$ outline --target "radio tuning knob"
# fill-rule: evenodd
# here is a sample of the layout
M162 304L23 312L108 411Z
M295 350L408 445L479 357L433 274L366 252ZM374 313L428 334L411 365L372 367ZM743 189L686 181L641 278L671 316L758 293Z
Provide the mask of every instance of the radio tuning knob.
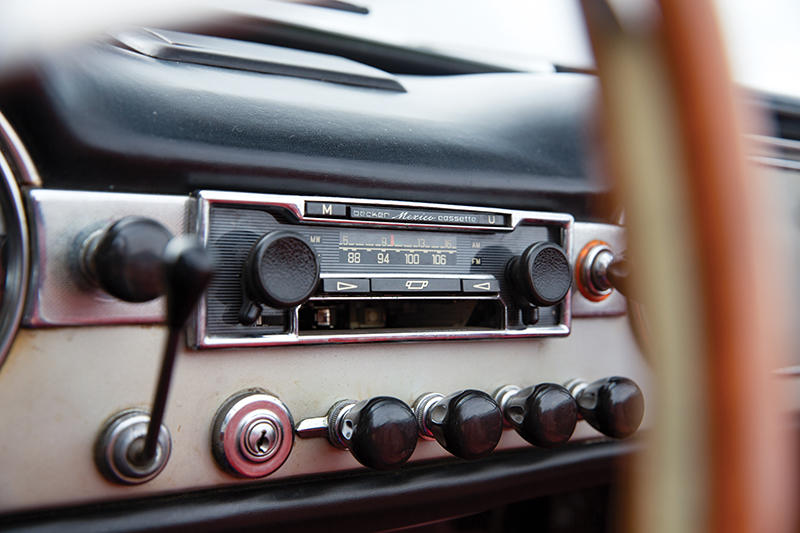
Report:
M564 299L571 286L572 280L572 274L566 254L561 247L553 243L543 241L532 244L519 256L512 259L507 265L506 276L519 293L522 298L536 305L545 307L556 305Z
M287 308L302 304L313 294L319 284L319 265L315 252L301 235L287 231L274 231L261 237L251 249L244 266L242 277L245 295L253 300L278 308ZM251 311L243 308L242 315L245 322Z
M573 434L577 421L578 410L575 399L565 387L552 383L544 383L524 388L508 385L501 388L495 393L495 398L509 424L528 442L538 447L551 448L566 443Z
M638 428L643 418L644 412L644 399L642 391L634 381L623 377L608 377L588 384L581 380L574 380L566 384L575 398L581 416L593 427L605 435L615 438L624 438L633 434Z
M503 417L499 407L488 394L475 390L465 390L446 396L436 393L432 393L421 396L414 405L420 436L429 439L433 438L443 447L455 456L465 459L475 459L486 456L494 450L500 439L503 429Z

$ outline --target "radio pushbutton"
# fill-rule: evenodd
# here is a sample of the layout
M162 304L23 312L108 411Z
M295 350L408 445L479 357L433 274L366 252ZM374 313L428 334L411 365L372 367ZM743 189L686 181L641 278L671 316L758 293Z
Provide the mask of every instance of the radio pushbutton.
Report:
M246 294L255 300L277 308L288 308L304 303L315 291L319 283L319 264L315 252L302 236L288 231L274 231L264 236L253 246L245 263L242 277Z
M512 259L508 264L506 270L506 275L519 293L522 298L536 305L546 307L558 304L565 298L571 286L572 280L572 274L566 254L561 247L553 243L543 241L532 244L519 256Z
M370 293L370 279L350 278L323 278L323 291L327 293Z
M487 293L496 293L500 291L499 282L495 279L462 279L462 288L463 292L468 293L484 294Z
M459 292L461 287L459 279L441 278L374 278L371 280L372 292L385 293L404 293L427 292Z
M307 216L324 217L332 217L345 218L347 215L347 206L344 204L321 202L306 202L305 212Z

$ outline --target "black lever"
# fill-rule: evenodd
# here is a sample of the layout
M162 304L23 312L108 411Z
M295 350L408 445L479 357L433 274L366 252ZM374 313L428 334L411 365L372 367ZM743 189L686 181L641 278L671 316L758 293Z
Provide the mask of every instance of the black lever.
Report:
M129 410L119 413L106 423L96 444L95 451L96 463L103 474L112 481L131 484L143 483L156 476L165 466L170 453L171 441L168 429L162 424L174 365L182 332L189 317L213 277L213 263L210 255L194 238L186 236L172 239L166 247L160 260L160 271L166 291L166 321L168 332L162 357L162 362L151 411Z
M150 419L142 453L136 458L148 463L155 457L159 433L163 418L175 360L177 353L180 336L192 311L213 277L213 262L208 252L191 237L179 237L171 240L164 252L164 275L166 286L166 321L168 328L168 334L162 358L162 364L156 389Z

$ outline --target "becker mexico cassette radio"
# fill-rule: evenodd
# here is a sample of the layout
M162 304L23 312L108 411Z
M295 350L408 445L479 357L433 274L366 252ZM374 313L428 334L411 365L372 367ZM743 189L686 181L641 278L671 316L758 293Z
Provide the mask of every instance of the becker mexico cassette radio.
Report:
M570 328L570 292L572 277L569 254L573 217L563 214L391 201L203 191L199 193L195 220L199 234L216 260L217 274L197 312L194 334L197 347L249 346L304 343L483 338L568 335Z

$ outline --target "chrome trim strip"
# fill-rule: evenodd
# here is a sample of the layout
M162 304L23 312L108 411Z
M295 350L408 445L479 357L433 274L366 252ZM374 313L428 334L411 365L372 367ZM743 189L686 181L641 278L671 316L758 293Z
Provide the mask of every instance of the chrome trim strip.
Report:
M2 175L2 183L11 205L3 206L4 210L8 208L14 212L6 213L3 221L8 241L7 246L12 246L5 274L5 286L0 304L0 366L1 366L13 342L22 319L28 290L31 254L29 231L25 214L23 199L11 167L5 157L0 152L0 175Z
M749 135L747 139L751 141L753 153L747 157L752 161L767 166L791 170L800 170L800 141L796 140L763 135Z
M196 305L194 313L194 317L189 319L186 324L187 344L191 346L197 344L197 339L206 337L207 307L207 293L204 293ZM210 218L210 203L198 197L197 201L191 203L194 220L189 220L189 227L193 229L203 245L207 245L209 238L210 226L209 222ZM290 317L289 326L291 331L293 331L298 321L296 316Z
M798 152L800 155L800 141L796 140L764 135L749 135L748 138L758 144L770 146L782 150L786 150Z
M781 377L787 377L791 378L800 377L800 365L793 365L795 366L782 367L777 369L772 372Z
M198 201L196 227L204 245L208 243L210 211L211 206L218 203L246 205L275 206L287 209L301 222L362 227L396 227L408 229L438 229L450 231L475 231L488 232L511 231L522 223L546 224L559 225L562 229L561 243L571 263L573 259L572 241L573 217L567 214L463 206L443 204L348 198L213 191L204 190L197 193ZM299 307L294 307L290 315L288 333L245 338L212 337L206 333L206 295L199 302L191 338L195 348L215 348L245 346L264 346L294 344L373 342L409 340L479 339L548 336L566 336L571 330L571 289L561 306L560 326L534 326L518 330L437 331L366 333L351 333L338 335L300 334L298 328ZM398 206L402 207L504 214L510 218L510 227L397 223L381 221L304 217L305 202L325 202L355 204L369 206ZM418 274L419 277L434 277L427 274ZM352 273L347 273L347 277L358 277ZM385 277L396 277L401 274L393 274Z
M271 205L285 208L292 212L300 221L324 224L332 224L348 226L363 226L480 231L494 232L501 231L511 231L520 223L524 221L559 224L565 227L571 225L574 220L571 215L563 214L453 205L443 204L348 198L314 196L282 195L217 191L200 191L197 195L201 203L208 205L216 203L229 203L247 205ZM446 224L417 224L409 222L401 223L368 220L310 217L304 215L305 202L323 202L355 204L367 206L390 206L414 208L493 213L508 215L511 219L511 226L482 226ZM202 208L200 212L207 211Z
M789 159L783 159L775 157L757 156L751 156L750 159L755 162L767 166L791 170L800 170L800 160L797 161Z
M18 174L17 178L21 184L37 187L42 187L42 182L31 157L13 128L4 115L0 111L0 148L5 147L3 151L7 153L11 160L10 162Z
M345 295L339 295L332 294L323 296L312 296L308 301L317 301L321 302L330 301L363 300L499 300L498 294L481 296L477 294L468 296L456 295L439 295L425 296L413 295L405 296L395 295L387 296L359 295L355 294Z
M435 341L461 339L490 339L553 336L567 336L570 331L569 326L563 325L525 329L517 331L513 330L454 331L442 332L389 332L366 334L318 335L300 335L293 333L270 335L268 341L263 338L206 338L204 344L199 348L227 348L249 346L265 346L299 344L344 343L402 341Z
M346 272L344 273L324 273L320 274L321 279L338 277L347 278L426 278L447 279L497 279L489 274L425 274L405 273L401 274L395 273L358 273Z

